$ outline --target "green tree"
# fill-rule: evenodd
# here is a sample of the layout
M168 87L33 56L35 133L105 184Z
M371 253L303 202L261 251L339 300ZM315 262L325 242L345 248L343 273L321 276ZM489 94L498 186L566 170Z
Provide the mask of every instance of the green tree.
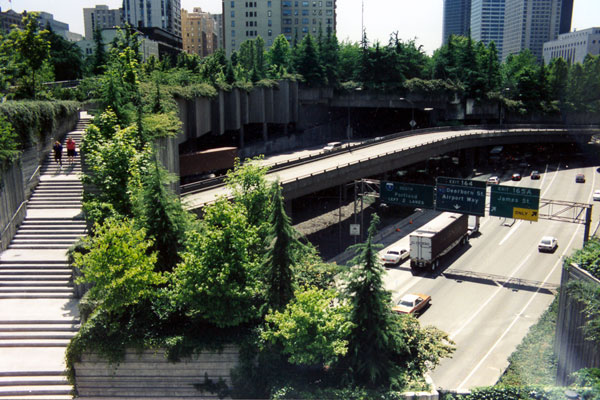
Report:
M297 56L295 60L295 68L296 72L303 76L307 85L312 86L318 86L324 83L324 75L323 66L321 65L317 47L311 34L307 34L302 40L298 47Z
M6 119L4 116L0 115L0 164L3 170L18 157L19 153L17 149L18 137L13 128L11 124Z
M48 25L48 33L47 37L50 43L50 56L49 60L53 68L54 79L58 81L69 80L74 80L82 77L83 59L82 51L78 45L65 39L61 36L54 33Z
M40 83L38 79L50 56L50 43L47 38L48 32L40 29L37 17L38 13L30 13L22 17L23 29L13 29L1 45L1 53L10 55L14 59L20 76L25 77L20 82L24 96L30 98L36 98L39 90Z
M265 41L259 36L254 40L255 59L253 68L258 79L259 80L265 78L265 51L264 49L265 45Z
M91 284L89 291L90 299L100 303L102 308L108 312L117 315L122 314L127 307L149 300L155 295L157 286L163 282L162 276L154 272L154 264L156 260L156 255L147 253L152 244L147 240L145 231L134 226L133 222L129 220L120 221L114 220L96 228L96 236L86 238L85 246L88 250L86 254L74 253L75 260L74 265L82 271L82 278L78 281Z
M238 54L238 61L240 65L243 69L245 75L248 80L251 74L255 67L256 58L255 51L255 42L252 40L245 40L240 46Z
M361 49L358 43L342 42L339 46L339 77L345 81L359 81L359 69L361 57Z
M94 32L93 36L94 46L94 51L92 68L92 72L96 75L100 75L105 71L107 62L108 62L108 58L104 45L101 31L98 27Z
M349 264L352 271L346 282L346 290L348 301L351 306L350 319L353 327L348 337L349 342L348 349L344 362L348 367L351 376L355 382L374 387L384 384L389 383L393 367L393 354L397 352L396 348L397 344L393 339L393 315L390 308L391 300L391 294L384 289L382 277L384 270L378 260L376 249L378 246L373 243L373 239L379 219L375 214L368 229L368 234L366 243L355 246L359 254Z
M552 99L558 100L561 105L564 103L567 93L567 88L569 68L565 60L561 57L552 60L549 66L549 88Z
M138 190L134 199L134 212L136 224L146 231L152 244L150 250L157 253L157 271L171 271L180 260L179 252L183 250L185 242L185 233L187 225L187 215L178 199L166 186L167 179L165 171L155 158L154 162L149 171L141 177L142 187Z
M333 87L337 87L339 84L339 44L336 35L329 32L327 36L323 41L322 45L320 47L320 57L324 70L324 79L326 84Z
M269 50L267 57L269 63L274 72L272 77L275 78L281 77L289 67L290 59L290 47L289 43L283 34L281 34L275 38L273 44Z
M204 219L199 230L189 231L189 249L182 254L182 260L173 271L170 288L170 296L176 307L191 319L206 322L219 327L237 326L258 317L256 306L256 279L257 266L249 258L249 246L256 241L256 230L248 222L244 208L225 199L222 199L204 209Z
M348 347L348 342L347 338L352 326L348 318L350 311L350 306L341 301L333 289L325 290L313 288L309 288L303 291L296 292L295 298L281 311L272 311L265 316L266 325L261 332L261 338L266 342L280 347L283 354L287 355L290 363L298 365L311 366L331 366L347 353Z
M269 243L263 262L263 273L265 282L266 304L267 309L279 310L283 309L293 296L294 287L293 276L293 267L297 262L302 244L297 240L298 235L291 225L291 221L285 212L285 206L279 182L275 181L271 186L272 206L269 235L267 239Z

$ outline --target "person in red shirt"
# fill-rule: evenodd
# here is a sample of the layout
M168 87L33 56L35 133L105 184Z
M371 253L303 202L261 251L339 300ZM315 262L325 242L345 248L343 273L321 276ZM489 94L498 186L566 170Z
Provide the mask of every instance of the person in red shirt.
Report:
M68 137L66 144L67 150L68 162L73 165L75 154L76 144L74 140L70 137Z

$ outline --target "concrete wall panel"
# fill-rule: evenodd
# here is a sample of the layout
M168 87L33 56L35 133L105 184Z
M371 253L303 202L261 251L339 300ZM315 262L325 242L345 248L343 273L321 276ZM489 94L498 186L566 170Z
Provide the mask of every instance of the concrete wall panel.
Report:
M234 89L230 92L224 92L224 114L227 118L224 118L225 126L225 130L239 130L241 127L241 113L240 96L239 89Z
M194 100L195 104L196 130L191 137L200 137L207 133L211 131L211 99L199 97Z
M261 123L265 122L265 88L254 88L249 94L249 123Z
M225 108L225 100L223 91L219 91L217 97L211 100L211 121L212 133L215 135L220 135L224 134L225 130L225 116L224 112Z
M287 124L291 121L290 114L290 92L289 81L279 81L278 88L274 88L272 92L273 94L273 122L279 124Z

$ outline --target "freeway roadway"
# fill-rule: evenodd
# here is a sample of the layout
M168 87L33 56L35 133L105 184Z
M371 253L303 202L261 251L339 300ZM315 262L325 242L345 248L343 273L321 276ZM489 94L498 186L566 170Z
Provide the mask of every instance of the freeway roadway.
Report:
M333 154L329 157L317 159L310 162L293 165L286 168L268 173L267 180L279 179L283 184L323 173L326 170L330 171L370 160L386 154L397 153L415 147L420 147L429 143L450 139L483 137L489 140L490 135L506 135L510 132L521 132L526 135L547 132L559 134L566 132L565 129L524 129L520 128L501 131L494 131L482 129L471 129L456 131L439 131L422 133L411 136L404 136L393 139L376 142L369 146L358 146L345 151ZM215 200L219 196L229 196L230 194L226 187L214 187L183 195L182 200L188 209L196 209ZM334 181L333 185L345 182ZM287 194L286 199L292 199ZM389 169L394 169L391 165Z
M583 245L583 225L541 219L537 222L516 221L511 225L503 224L504 220L497 217L486 217L481 220L480 235L473 237L467 247L456 249L445 258L440 269L435 272L411 273L408 260L397 267L387 268L386 284L396 302L403 294L413 292L432 295L432 304L419 318L422 325L433 325L448 333L457 346L456 352L451 359L445 359L431 374L435 387L454 390L464 390L479 386L495 384L508 364L507 358L555 297L549 290L538 288L542 284L559 285L563 258ZM592 203L592 192L600 187L600 173L593 167L571 160L566 163L557 161L543 169L542 179L532 181L528 176L517 182L508 181L511 172L506 173L501 184L541 188L541 198ZM557 236L560 247L553 253L539 253L536 245L544 235ZM462 279L443 276L449 268L469 272L471 276ZM527 280L525 285L516 288L505 284L505 278L518 278ZM593 211L592 228L596 227L600 217L599 202ZM586 184L575 183L575 173L585 173ZM385 248L400 247L406 243L405 237Z

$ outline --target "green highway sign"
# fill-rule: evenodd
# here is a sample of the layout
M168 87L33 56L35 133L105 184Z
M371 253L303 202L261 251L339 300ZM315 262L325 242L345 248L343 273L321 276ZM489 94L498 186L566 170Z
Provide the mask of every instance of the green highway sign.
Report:
M459 178L438 177L436 188L436 204L435 209L441 211L447 211L473 215L484 216L485 212L486 186L486 182Z
M382 202L409 207L429 208L433 210L434 187L426 185L412 184L396 182L382 181L380 187L380 198Z
M511 186L493 185L491 187L490 210L489 214L493 216L534 221L538 221L539 211L539 204L540 190L536 188L526 188Z

